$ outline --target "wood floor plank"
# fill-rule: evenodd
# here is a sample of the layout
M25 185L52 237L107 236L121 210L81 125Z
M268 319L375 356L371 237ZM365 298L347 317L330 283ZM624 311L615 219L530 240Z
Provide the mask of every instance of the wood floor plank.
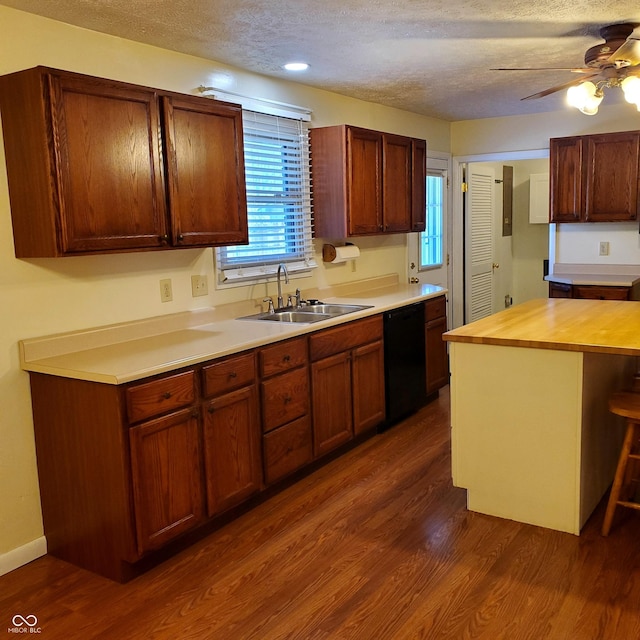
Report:
M128 584L120 585L47 556L0 578L0 623L10 628L13 615L36 615L44 639L204 640L500 640L627 640L640 638L640 560L636 547L640 534L640 513L618 519L607 539L599 535L604 510L601 504L578 537L466 511L466 492L451 485L449 400L446 388L437 400L392 429L361 444Z

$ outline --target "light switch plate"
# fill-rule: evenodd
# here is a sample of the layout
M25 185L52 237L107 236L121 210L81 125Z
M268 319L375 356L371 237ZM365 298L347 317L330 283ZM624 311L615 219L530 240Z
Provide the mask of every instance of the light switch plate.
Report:
M192 297L204 296L208 294L208 284L206 275L191 275L192 291Z

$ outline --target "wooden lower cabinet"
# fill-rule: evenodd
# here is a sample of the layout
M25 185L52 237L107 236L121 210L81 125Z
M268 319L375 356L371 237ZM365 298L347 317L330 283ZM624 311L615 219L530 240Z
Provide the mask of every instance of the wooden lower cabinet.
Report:
M383 331L382 315L352 322L312 334L310 338L314 448L314 457L320 457L363 432L374 428L384 421L385 415Z
M311 425L311 418L307 415L263 435L263 447L265 478L266 484L271 484L289 475L309 463L313 460L313 449Z
M131 452L131 470L137 545L140 554L159 548L177 536L201 523L203 516L203 494L201 464L201 452L198 415L193 411L188 409L130 428L129 433Z
M124 583L160 557L157 552L242 503L360 434L372 433L385 417L382 315L377 315L165 374L121 385L98 383L30 372L31 389L42 511L49 554Z
M256 387L252 385L211 400L205 404L203 414L204 451L207 504L207 516L214 516L242 502L262 488L262 474L258 401Z
M563 283L549 282L549 298L556 298L593 299L606 300L640 300L640 285L628 286L575 285L567 284Z
M353 430L355 436L375 428L385 420L384 353L383 342L379 340L353 350L351 363L352 367L353 415Z
M425 338L426 360L426 380L427 394L434 394L441 388L449 383L449 367L447 347L446 343L443 339L443 334L447 331L446 300L445 296L440 296L425 301Z
M313 425L314 447L315 456L318 457L332 450L353 437L353 418L351 376L351 352L343 352L313 363L311 368L312 382L312 397L314 421Z
M263 440L263 451L265 482L271 484L282 479L311 462L313 458L310 407L308 341L306 336L285 341L260 349L258 353L260 376Z

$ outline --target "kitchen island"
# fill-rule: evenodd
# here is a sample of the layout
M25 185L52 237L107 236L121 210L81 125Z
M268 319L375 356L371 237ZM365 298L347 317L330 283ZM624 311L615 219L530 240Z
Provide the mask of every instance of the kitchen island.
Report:
M451 378L452 470L454 486L466 488L468 509L577 535L612 482L624 428L622 421L609 413L607 405L609 393L629 386L640 350L640 305L635 302L563 299L532 300L444 334L449 343Z

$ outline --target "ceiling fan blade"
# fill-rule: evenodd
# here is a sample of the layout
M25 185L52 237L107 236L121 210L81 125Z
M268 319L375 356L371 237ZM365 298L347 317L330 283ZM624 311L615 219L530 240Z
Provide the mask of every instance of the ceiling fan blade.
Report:
M496 71L544 71L549 70L570 71L576 73L588 73L592 74L594 70L593 68L567 68L545 67L538 68L493 68L489 70Z
M617 61L627 61L632 66L640 64L640 39L631 37L609 57L609 62L616 64Z
M523 98L520 100L526 100L540 98L562 90L567 89L573 86L580 84L589 78L593 78L599 75L598 73L592 73L591 76L582 77L563 84L542 91L535 94L530 95Z
M625 70L627 76L636 76L640 75L640 65L635 65L637 66L630 67L626 67Z

